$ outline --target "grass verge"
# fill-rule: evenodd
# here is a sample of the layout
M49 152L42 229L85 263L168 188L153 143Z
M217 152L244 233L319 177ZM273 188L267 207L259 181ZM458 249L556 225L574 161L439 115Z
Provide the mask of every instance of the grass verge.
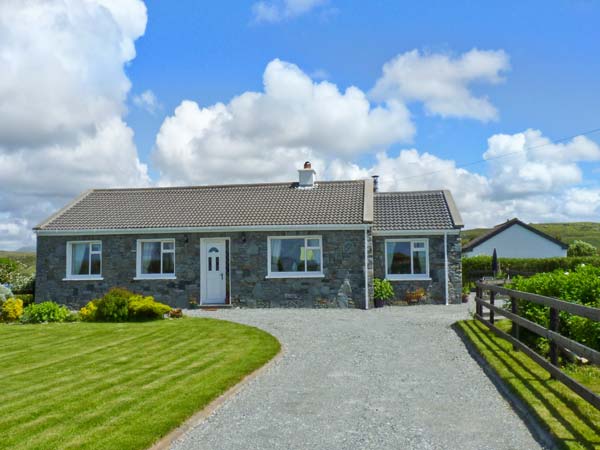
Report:
M23 326L0 325L0 448L39 449L141 449L149 446L277 354L281 346L273 336L256 328L219 320L186 318L178 320L115 324L101 323L70 323Z
M458 322L458 327L510 389L528 405L540 422L550 433L563 450L600 449L600 412L586 402L561 383L550 378L548 373L522 352L513 351L511 343L496 336L482 324L473 320ZM596 392L600 392L600 369L596 367L580 367L572 366L565 369L567 373ZM506 331L510 328L510 321L499 321L498 326ZM512 431L507 429L507 434Z

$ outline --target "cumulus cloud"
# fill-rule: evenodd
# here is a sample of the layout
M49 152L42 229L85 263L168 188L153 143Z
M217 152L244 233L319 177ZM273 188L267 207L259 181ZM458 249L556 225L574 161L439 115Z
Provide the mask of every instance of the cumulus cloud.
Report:
M133 102L135 106L148 112L151 114L155 114L160 108L161 110L161 105L156 96L151 90L146 90L138 95L133 96Z
M124 103L131 85L124 71L124 65L136 56L134 42L144 32L147 18L145 5L140 0L55 0L43 2L24 2L16 0L7 0L0 3L0 99L0 216L4 225L0 231L0 247L14 246L14 235L31 237L30 227L78 193L90 187L145 184L149 181L146 168L139 160L132 138L133 132L121 119L125 109Z
M427 113L444 117L470 118L485 121L498 119L498 112L486 97L476 97L468 88L473 84L496 84L502 81L502 72L509 69L509 59L505 51L485 51L474 49L455 58L445 54L428 54L415 50L401 54L384 64L382 76L377 81L370 95L377 100L388 100L392 98L406 102L417 101L422 102Z
M483 157L489 161L491 183L497 196L504 198L509 197L513 198L542 193L552 193L581 182L583 178L581 169L577 163L584 161L600 161L600 148L596 143L585 137L579 136L566 143L553 143L538 130L529 129L523 132L511 135L503 134L494 135L488 139L488 148Z
M402 103L392 100L380 106L372 107L363 91L352 86L341 92L334 84L324 81L316 83L296 66L276 59L268 64L263 75L264 92L246 92L234 98L227 104L219 103L203 108L193 101L184 101L164 122L158 134L153 159L160 171L162 184L207 183L215 181L272 180L293 175L294 163L310 158L315 159L339 156L346 159L361 153L383 148L395 142L408 140L414 135L414 128L408 111Z
M291 19L300 16L326 4L328 0L279 0L275 1L259 1L253 4L252 9L253 17L256 22L260 22L273 23Z

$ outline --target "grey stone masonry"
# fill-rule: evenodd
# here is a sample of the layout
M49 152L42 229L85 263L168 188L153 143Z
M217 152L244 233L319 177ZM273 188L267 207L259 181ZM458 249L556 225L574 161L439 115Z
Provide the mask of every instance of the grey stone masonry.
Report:
M321 308L336 307L365 308L365 230L312 231L299 232L252 232L94 235L72 237L39 235L37 241L36 302L51 300L74 307L80 307L90 300L101 296L112 287L123 287L144 295L152 295L157 300L175 307L187 307L191 300L200 301L200 239L219 237L230 238L230 283L231 305L246 307L308 307ZM320 278L295 278L267 279L267 254L268 236L286 236L291 235L322 235L323 268L324 276ZM176 279L150 280L136 280L136 239L169 238L175 239ZM102 240L102 280L64 280L66 275L66 255L67 241ZM373 270L373 248L369 238L368 251L369 279ZM372 279L367 285L371 306L372 302Z
M398 238L405 239L429 239L429 266L430 280L390 280L396 297L388 303L395 304L406 304L405 300L407 292L416 290L420 288L424 289L426 293L425 298L421 303L434 304L445 304L445 269L444 246L444 235L425 236L421 235L409 236L374 236L373 240L374 254L374 277L382 279L386 278L385 261L385 240ZM448 248L448 269L449 283L448 290L449 304L461 303L462 284L461 239L460 234L448 234L447 238Z

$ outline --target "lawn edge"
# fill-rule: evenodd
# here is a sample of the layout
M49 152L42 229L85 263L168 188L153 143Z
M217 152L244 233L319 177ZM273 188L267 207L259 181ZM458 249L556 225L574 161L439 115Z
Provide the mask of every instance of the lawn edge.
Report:
M218 397L213 400L202 409L194 414L159 440L152 445L148 450L166 450L170 449L172 445L191 430L199 425L222 406L226 402L259 376L277 363L283 356L285 352L284 346L279 341L280 347L278 353L263 365L252 372L244 376L241 380Z
M564 448L556 439L550 430L541 421L534 408L515 391L510 386L498 373L485 357L463 329L459 323L474 319L468 319L455 322L452 327L461 339L469 353L482 369L501 395L509 404L528 428L535 440L541 444L544 449L561 450Z

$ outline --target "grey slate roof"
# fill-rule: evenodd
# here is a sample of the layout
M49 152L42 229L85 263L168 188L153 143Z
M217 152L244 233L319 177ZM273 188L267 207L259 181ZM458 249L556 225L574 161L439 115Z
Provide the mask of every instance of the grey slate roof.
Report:
M127 189L99 189L88 191L34 229L57 231L170 228L223 227L273 225L358 224L364 223L365 213L364 204L365 180L354 181L318 182L313 189L297 189L297 183L247 184L211 186Z
M407 230L439 230L461 228L463 224L460 214L449 191L439 190L435 191L393 192L380 192L375 194L374 201L374 223L373 230L378 231Z

